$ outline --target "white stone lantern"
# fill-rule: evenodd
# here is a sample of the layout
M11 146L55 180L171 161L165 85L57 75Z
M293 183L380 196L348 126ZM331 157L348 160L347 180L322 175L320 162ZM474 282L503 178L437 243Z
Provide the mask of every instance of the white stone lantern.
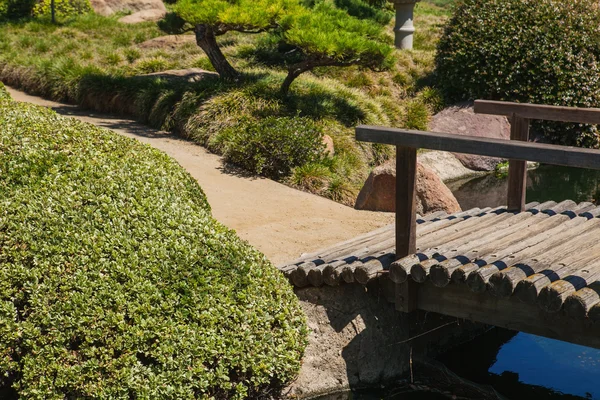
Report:
M395 47L399 49L413 49L413 35L415 31L413 23L413 17L415 4L421 0L388 0L394 4L396 12L396 21L394 30L395 34Z

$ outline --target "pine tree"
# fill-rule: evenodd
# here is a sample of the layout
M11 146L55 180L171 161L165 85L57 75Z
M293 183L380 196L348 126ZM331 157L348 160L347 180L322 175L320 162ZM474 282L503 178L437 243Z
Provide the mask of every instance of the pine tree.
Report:
M250 33L258 33L278 28L280 27L280 21L300 6L297 0L179 0L174 7L174 13L195 32L197 44L204 50L213 66L223 80L235 80L239 79L239 73L228 61L217 44L216 37L231 31Z
M321 66L344 66L359 65L374 69L384 68L393 48L386 41L382 26L367 20L361 20L351 16L327 2L323 1L317 4L311 9L304 9L300 12L292 16L288 24L281 32L281 40L288 45L293 46L297 49L296 61L288 65L288 74L281 87L282 94L287 94L292 83L300 74Z

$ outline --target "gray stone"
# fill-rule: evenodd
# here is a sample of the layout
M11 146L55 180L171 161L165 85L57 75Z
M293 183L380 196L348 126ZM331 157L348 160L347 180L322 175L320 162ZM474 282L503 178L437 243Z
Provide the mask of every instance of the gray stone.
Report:
M506 117L480 114L475 114L473 108L472 103L463 103L445 109L439 113L432 117L429 127L429 131L469 136L503 139L510 140L510 124ZM461 154L455 154L456 156L466 168L477 171L494 171L497 165L505 160L494 158L475 155Z
M426 151L418 154L418 160L420 163L434 171L441 180L445 183L483 174L483 172L474 171L466 168L454 154L441 151Z
M161 10L157 9L153 9L149 10L143 10L123 17L119 19L119 22L127 24L133 24L152 21L158 21L162 19L166 15L166 11Z
M411 346L414 358L433 357L452 345L483 331L484 325L464 323L439 330L434 329L456 319L433 313L416 312L409 314L399 313L389 301L394 285L387 277L383 277L366 287L354 284L331 287L296 289L296 293L306 315L309 329L309 343L304 356L300 375L285 391L287 396L305 398L352 388L377 387L391 383L404 376L408 372ZM415 340L406 340L429 331Z
M187 68L189 69L175 70L169 70L147 74L138 76L141 77L158 77L166 79L178 79L185 80L189 82L195 82L203 79L210 78L218 78L218 74L214 72L208 71L198 68Z
M128 12L135 13L148 10L158 10L166 13L166 8L162 0L90 0L91 6L97 14L108 16L118 12Z

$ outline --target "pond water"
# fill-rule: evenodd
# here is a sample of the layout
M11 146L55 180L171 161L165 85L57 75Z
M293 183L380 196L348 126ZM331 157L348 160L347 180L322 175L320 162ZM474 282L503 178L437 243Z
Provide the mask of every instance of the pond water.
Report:
M439 358L445 366L460 377L482 385L489 385L504 398L516 400L547 400L600 399L600 350L593 349L522 333L518 333L501 329L494 329L474 340L456 347ZM543 166L528 172L527 202L553 200L557 202L569 199L578 202L587 201L600 204L600 172L566 167ZM448 185L464 210L476 207L496 207L506 203L507 176L488 175L465 181L454 182ZM322 398L322 400L363 400L386 399L394 400L431 399L445 399L449 397L427 392L409 392L401 387L386 390L359 392Z
M528 171L527 190L527 202L537 201L542 202L550 200L560 201L569 199L578 202L590 201L596 203L600 198L600 171L554 166L540 166L539 168ZM506 200L508 181L506 175L499 176L493 174L469 180L452 182L447 185L455 195L463 210L479 207L495 207L506 204Z

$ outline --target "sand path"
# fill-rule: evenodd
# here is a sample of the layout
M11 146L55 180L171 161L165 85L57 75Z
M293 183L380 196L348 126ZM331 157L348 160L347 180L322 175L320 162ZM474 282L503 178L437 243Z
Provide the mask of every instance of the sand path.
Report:
M14 99L52 108L60 114L77 118L153 146L171 156L197 180L207 196L216 219L237 232L240 237L246 240L261 251L276 265L294 259L302 253L316 250L393 222L393 215L389 213L377 213L357 210L314 195L297 190L265 178L244 176L228 170L220 157L193 143L166 132L155 130L130 119L101 114L81 109L76 106L50 101L7 88Z

